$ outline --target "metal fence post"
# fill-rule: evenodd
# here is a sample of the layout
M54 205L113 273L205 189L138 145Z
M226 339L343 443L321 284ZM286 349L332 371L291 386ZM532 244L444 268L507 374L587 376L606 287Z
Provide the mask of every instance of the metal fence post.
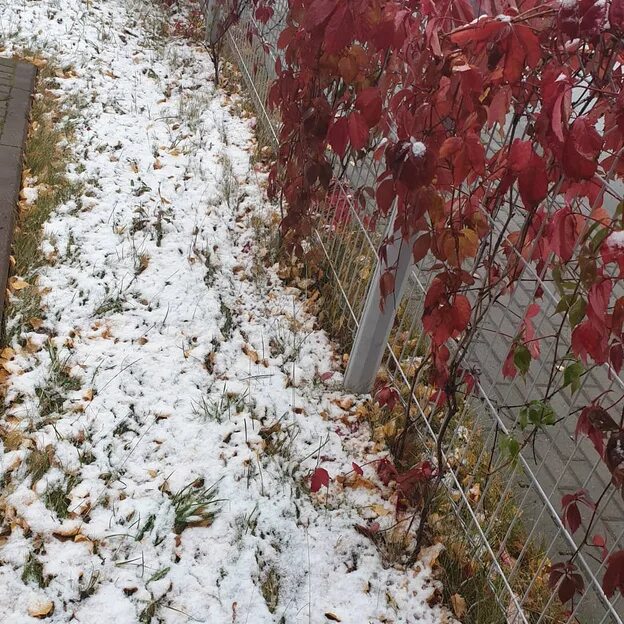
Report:
M349 359L344 381L344 388L355 393L365 393L370 391L373 385L385 351L392 327L412 266L412 241L404 241L400 237L396 240L393 227L394 212L386 230L386 240L392 240L386 247L387 255L387 263L378 257L376 268L369 286L362 314ZM387 266L396 266L395 291L386 298L382 309L382 300L380 288L380 279Z

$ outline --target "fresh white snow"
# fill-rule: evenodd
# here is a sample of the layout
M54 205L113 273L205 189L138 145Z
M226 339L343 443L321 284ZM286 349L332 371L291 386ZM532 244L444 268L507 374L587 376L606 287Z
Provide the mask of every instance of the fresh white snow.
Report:
M378 481L370 462L384 455L355 411L356 402L339 391L341 378L331 344L306 311L301 291L281 284L275 267L258 274L253 255L259 253L251 217L271 218L263 196L264 175L251 166L252 121L232 113L231 99L213 89L211 64L201 48L181 40L162 41L152 33L160 8L149 1L3 0L0 27L6 55L29 47L73 70L48 87L64 101L79 106L70 178L84 185L82 196L61 206L46 225L43 247L51 263L38 276L45 309L44 325L14 341L7 392L5 425L24 433L24 443L14 451L0 447L2 536L0 543L0 622L10 624L41 621L31 614L44 611L49 623L112 624L200 622L214 624L323 623L335 615L343 623L385 622L433 624L450 620L438 607L429 607L436 587L425 563L407 571L384 566L377 548L353 526L375 520L388 528L394 521L391 491ZM174 495L187 487L192 493L216 486L215 520L175 532ZM59 361L80 384L63 394L61 406L41 414L42 396ZM70 503L64 520L46 505L46 496L56 488L67 488ZM34 448L49 454L50 467L35 483L26 459ZM334 478L350 472L352 460L364 466L365 487L342 487ZM333 477L328 492L310 493L310 475L319 463ZM41 564L45 587L22 575L35 560ZM27 191L28 201L36 201L36 191Z

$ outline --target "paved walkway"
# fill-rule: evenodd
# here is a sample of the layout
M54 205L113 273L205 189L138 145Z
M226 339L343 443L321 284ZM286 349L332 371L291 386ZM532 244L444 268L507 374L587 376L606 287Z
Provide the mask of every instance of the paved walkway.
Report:
M0 59L0 319L1 321L8 273L8 259L10 252L16 201L20 190L23 146L26 138L27 123L36 70L32 65L7 59Z

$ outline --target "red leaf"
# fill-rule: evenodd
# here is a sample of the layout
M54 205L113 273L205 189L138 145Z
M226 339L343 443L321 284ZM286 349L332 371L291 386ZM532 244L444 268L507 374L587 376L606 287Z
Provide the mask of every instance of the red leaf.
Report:
M385 407L391 410L396 406L400 399L400 396L397 390L386 385L379 389L375 395L375 400L381 407Z
M620 550L610 555L607 561L607 569L604 576L602 584L604 591L608 598L612 597L616 590L619 590L622 595L624 595L624 550Z
M558 597L562 604L564 604L573 598L576 593L582 594L584 590L584 582L582 577L577 571L577 567L571 562L565 563L558 563L551 566L549 576L549 585L552 590L558 587Z
M604 435L592 422L591 414L597 410L602 410L599 406L593 405L585 407L581 412L575 430L575 436L577 439L580 434L586 435L591 441L598 454L602 457L604 452Z
M387 459L383 458L377 462L376 470L379 477L382 483L387 486L390 482L395 480L398 476L398 472L394 464Z
M531 159L534 152L532 144L530 141L524 141L519 139L515 139L511 146L509 154L509 164L513 172L517 174L521 173L529 168Z
M365 118L362 114L356 111L351 113L348 118L348 129L349 137L353 149L358 150L363 149L368 144L369 134L369 128Z
M376 190L376 197L377 205L382 214L385 216L389 214L394 200L396 196L393 180L391 178L387 178L379 184Z
M394 291L395 283L395 277L393 271L387 270L382 274L380 281L380 288L382 299L384 299Z
M353 470L359 475L362 476L363 474L363 470L357 463L353 462L352 461L352 466Z
M325 49L327 53L332 54L340 52L353 38L353 18L348 2L336 3L337 8L331 17L327 25L325 32Z
M581 524L581 515L577 504L580 503L591 509L595 509L595 504L591 499L587 490L581 489L571 494L567 494L563 496L561 503L563 510L563 523L573 534L577 531Z
M597 171L598 163L598 158L602 150L603 140L594 127L591 121L587 116L576 118L565 140L562 158L562 166L566 175L575 180L591 179Z
M413 247L413 254L414 262L416 263L423 259L427 254L430 248L431 244L431 235L428 233L422 235L414 242Z
M568 205L554 213L552 220L550 239L551 247L554 253L558 255L564 262L568 262L572 257L576 243L580 234L580 229L578 216L574 214Z
M517 374L517 370L514 363L515 351L515 344L510 350L505 360L502 370L504 378L508 378L511 379L515 378Z
M382 113L382 102L380 90L374 86L363 90L357 96L355 105L365 118L369 128L374 127L380 120Z
M311 30L322 24L333 12L337 7L335 0L316 0L308 5L305 11L304 25L306 29Z
M327 136L327 140L331 147L338 155L342 159L346 151L349 135L349 128L347 118L341 117L333 122L330 127Z
M596 547L600 549L601 553L601 557L603 561L607 558L608 552L606 545L606 541L604 537L600 535L595 535L592 540L592 544Z
M454 328L458 333L464 330L467 326L470 318L471 310L471 306L469 300L463 295L456 295L454 303L454 322L455 320Z
M581 522L581 516L580 512L576 503L570 503L565 509L563 519L564 524L573 534L577 531L580 526Z
M607 443L605 455L605 462L612 475L612 482L619 487L624 486L624 430L619 430L611 434Z
M574 328L572 335L572 348L575 354L579 356L586 365L590 356L596 363L601 364L606 363L608 355L607 351L608 343L605 334L598 331L590 321L586 320Z
M620 30L624 30L624 0L612 0L610 5L609 14L609 22L612 28L616 28Z
M602 0L578 0L574 2L562 2L558 17L559 28L572 39L581 38L593 38L599 35L603 27L606 15L606 3Z
M318 467L313 473L311 477L311 487L310 485L311 492L315 493L319 491L323 486L327 487L329 486L330 478L328 472L324 468Z

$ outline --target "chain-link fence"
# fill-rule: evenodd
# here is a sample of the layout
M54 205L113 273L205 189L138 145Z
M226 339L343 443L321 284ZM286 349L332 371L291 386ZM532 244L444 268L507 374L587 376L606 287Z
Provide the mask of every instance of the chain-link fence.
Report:
M624 602L619 594L608 600L600 585L605 565L604 549L582 543L583 537L571 535L560 518L561 496L584 487L595 500L606 490L595 525L605 538L607 554L624 548L624 506L616 488L608 488L610 475L586 439L576 439L574 428L579 409L603 392L611 395L615 404L622 397L624 384L612 370L597 366L584 375L577 393L559 393L550 400L560 425L543 432L512 462L499 452L501 440L518 428L518 406L525 405L528 398L548 396L552 370L571 338L564 333L561 340L543 340L541 358L526 376L512 380L502 377L503 363L538 287L544 293L541 311L533 321L538 335L547 336L561 334L554 312L560 299L553 284L527 267L517 289L487 306L477 335L466 355L467 365L473 368L478 380L475 394L463 401L444 459L449 469L445 484L447 521L457 527L454 548L475 564L472 573L481 575L489 596L476 596L467 609L479 613L479 601L494 598L498 612L476 621L536 624L547 623L623 624ZM320 247L329 267L336 304L325 312L334 331L354 340L367 298L378 289L374 277L379 248L389 221L377 221L373 229L365 218L376 210L373 199L356 192L377 179L376 163L365 160L350 163L318 221L314 243ZM412 381L426 348L421 325L424 296L433 273L424 262L410 268L406 290L394 304L395 315L382 366L389 379L404 395L413 390L413 409L419 422L415 430L423 449L434 449L440 424L433 418L427 389ZM286 0L274 4L275 13L269 25L253 24L253 15L228 34L230 54L238 65L256 108L263 138L277 146L279 133L277 121L267 109L267 95L274 73L276 45L261 45L263 39L247 37L250 22L271 44L275 43L288 6ZM575 559L586 590L566 613L548 582L548 567L578 550ZM502 235L513 227L513 217L492 216L492 230ZM611 183L607 184L612 201L621 201L620 190Z

